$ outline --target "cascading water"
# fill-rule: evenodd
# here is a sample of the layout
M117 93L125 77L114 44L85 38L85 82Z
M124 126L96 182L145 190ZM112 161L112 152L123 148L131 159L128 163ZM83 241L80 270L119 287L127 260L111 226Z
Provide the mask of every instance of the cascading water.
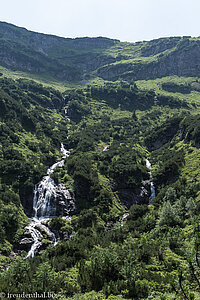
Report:
M41 246L42 237L41 230L45 231L47 235L52 242L56 243L56 238L54 234L49 229L45 224L48 219L56 216L59 214L63 215L69 214L69 210L70 211L75 209L75 205L69 192L63 184L56 185L54 181L50 176L56 168L64 166L64 159L70 155L70 151L66 150L63 144L61 144L61 148L60 150L63 155L62 160L57 162L50 167L47 171L47 175L43 177L41 181L35 186L33 202L34 217L30 220L30 224L26 228L30 233L33 240L34 241L29 252L28 253L27 258L34 257L35 254ZM60 196L62 201L58 201ZM66 206L72 206L67 209ZM57 209L59 205L59 210Z
M122 227L125 221L129 215L129 213L125 212L127 213L124 213L121 219L121 225Z
M70 122L71 121L68 115L68 113L67 108L64 108L64 112L66 121Z
M147 158L146 161L146 166L149 170L150 180L150 184L151 194L149 198L149 203L150 205L152 201L155 197L156 196L154 184L152 180L152 174L151 169L152 169L150 161ZM129 215L130 214L126 212L126 213L123 214L121 221L121 226L123 226L123 224L126 219ZM104 149L103 151L105 151Z
M69 193L62 184L61 184L57 186L54 181L49 175L53 174L54 170L59 167L59 168L64 166L64 159L70 155L70 151L69 151L65 149L63 144L61 144L61 148L60 150L63 154L62 160L57 162L50 167L47 171L47 175L43 177L43 178L35 187L33 203L34 218L49 218L55 216L56 216L57 206L57 195L60 193L65 194L65 199L69 199L70 195Z
M150 180L151 194L149 198L149 203L150 205L152 201L156 196L154 184L152 180L152 174L151 169L152 169L150 161L147 159L146 160L146 166L149 170Z
M32 237L34 242L33 243L30 250L29 251L27 256L26 257L26 258L30 258L34 257L36 251L41 245L42 235L39 230L35 228L37 226L35 226L39 221L35 218L33 218L30 223L29 226L26 227L26 229L30 232L31 236Z

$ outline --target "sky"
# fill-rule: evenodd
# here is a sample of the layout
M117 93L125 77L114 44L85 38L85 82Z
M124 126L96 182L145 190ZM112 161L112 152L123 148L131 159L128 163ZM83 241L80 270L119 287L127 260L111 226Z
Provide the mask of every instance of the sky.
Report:
M1 0L0 21L4 21L18 26L27 28L29 30L66 37L80 37L87 36L92 37L103 36L131 42L146 40L150 40L156 38L170 36L200 36L200 20L199 16L200 8L200 0L5 0Z

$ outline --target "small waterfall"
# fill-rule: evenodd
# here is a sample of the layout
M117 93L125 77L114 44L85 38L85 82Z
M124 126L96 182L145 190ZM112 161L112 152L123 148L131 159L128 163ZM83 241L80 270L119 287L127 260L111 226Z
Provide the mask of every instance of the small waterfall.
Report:
M45 220L39 220L36 218L32 218L30 221L30 223L25 229L29 231L34 241L29 252L28 253L26 258L32 258L36 255L35 254L42 245L42 242L43 236L41 233L41 231L45 232L45 233L52 243L54 243L54 245L57 243L56 238L54 233L52 233L46 225L46 221L49 219Z
M152 173L151 169L152 169L150 161L147 159L146 160L146 167L149 169L150 181L151 194L149 198L149 203L150 205L152 201L156 196L154 184L152 180Z
M57 206L57 198L58 194L63 194L64 196L63 198L67 200L67 199L71 199L71 197L69 191L65 189L64 185L60 184L57 186L54 181L50 176L50 175L54 173L55 168L60 168L64 166L64 159L68 157L70 155L70 151L69 151L65 149L63 144L61 144L61 146L60 150L63 155L62 160L55 163L47 170L47 175L43 177L41 181L37 184L36 183L34 194L33 205L34 217L37 218L49 218L55 216L56 216Z
M62 160L57 162L50 167L47 171L47 175L43 177L39 183L35 185L33 203L34 218L30 219L30 224L26 228L30 233L33 240L34 241L29 252L28 253L27 258L34 257L35 254L41 246L42 237L43 237L40 231L43 230L54 244L56 244L56 238L54 233L52 233L46 225L46 221L50 218L54 217L58 215L58 213L62 215L67 214L75 209L75 205L70 193L63 184L56 185L54 181L50 176L56 168L64 167L64 159L70 155L70 151L66 150L62 143L60 150L63 155ZM59 212L58 209L58 203L59 205Z
M149 199L149 204L151 204L152 200L156 197L155 190L155 188L153 182L151 182L151 195Z
M30 250L29 251L26 257L27 258L33 258L37 249L40 248L41 245L42 235L39 230L35 228L35 226L38 221L37 219L33 218L30 223L29 226L26 227L26 229L30 232L31 236L32 237L34 242L33 243Z
M62 154L63 152L63 157L61 158L65 158L64 159L70 155L70 151L65 149L63 143L61 143L61 149L60 150Z
M51 179L49 175L44 177L43 177L42 181L38 184L36 185L35 190L33 202L34 217L37 218L45 218L43 217L49 218L50 216L54 216L56 213L56 207L54 202L53 204L53 200L55 203L56 195L56 185L53 179Z
M129 213L124 213L121 220L121 225L122 227L125 221L129 215Z
M67 108L64 108L64 112L66 121L70 122L71 121L68 115L68 111Z

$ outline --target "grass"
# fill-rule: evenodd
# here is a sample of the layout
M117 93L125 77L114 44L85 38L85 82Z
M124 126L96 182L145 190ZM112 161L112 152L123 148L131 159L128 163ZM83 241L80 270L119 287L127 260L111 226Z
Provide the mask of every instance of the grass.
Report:
M185 164L183 169L182 170L182 176L185 177L188 183L197 182L195 183L199 182L200 184L200 149L199 149L195 147L190 147L187 150L185 157Z
M144 90L152 90L156 92L157 94L171 97L172 96L177 99L184 102L188 103L191 109L191 113L196 114L199 112L200 106L200 92L192 90L191 92L186 94L177 92L176 93L167 91L162 88L162 84L164 83L168 83L172 82L177 85L189 85L198 81L198 77L185 77L171 76L167 76L169 77L158 78L154 80L142 80L136 81L136 84L139 89ZM194 105L196 106L194 109Z
M141 45L143 45L143 42L137 43L120 42L122 43L118 44L117 44L106 50L105 49L105 53L112 56L116 58L119 55L129 58L137 57L140 56L141 52Z
M33 80L38 83L41 84L46 87L51 87L62 92L63 92L69 89L81 87L81 83L79 82L69 82L71 83L65 82L60 80L60 81L51 76L47 74L46 75L30 73L20 71L16 71L10 70L4 67L0 66L0 73L4 74L3 75L2 77L12 78L14 80L21 78L30 79L28 80Z

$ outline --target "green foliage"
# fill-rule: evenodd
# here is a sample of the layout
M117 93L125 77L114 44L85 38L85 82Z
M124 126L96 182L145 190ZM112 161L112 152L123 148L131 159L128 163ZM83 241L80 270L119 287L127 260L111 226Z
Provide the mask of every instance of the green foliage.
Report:
M6 245L5 239L12 243L17 243L22 233L27 220L22 208L22 204L28 216L32 214L32 209L28 199L33 197L34 184L36 184L44 173L56 152L60 142L66 140L66 128L64 125L64 118L60 115L56 115L56 109L58 109L63 101L61 93L56 91L51 88L46 88L32 81L21 79L15 81L7 78L1 78L0 83L0 136L1 140L0 161L0 199L1 203L0 216L0 227L2 245ZM54 132L55 123L60 121L57 126L60 128L59 134ZM2 246L2 249L6 248Z
M191 86L189 85L185 85L181 83L182 84L177 84L173 82L169 83L168 81L167 83L163 83L162 86L163 89L168 91L171 92L175 92L184 93L182 94L186 93L186 94L191 92Z
M160 213L160 217L159 220L158 225L162 227L162 226L166 226L166 228L171 226L175 226L179 224L180 222L180 221L177 215L176 211L171 205L169 201L165 202L164 203Z
M200 207L199 202L199 123L198 110L198 79L194 86L194 78L179 79L173 76L172 81L169 77L143 82L126 81L106 82L102 80L91 81L86 87L68 90L63 94L51 88L26 79L13 80L4 77L0 79L0 206L0 237L1 255L10 255L17 244L28 220L23 210L30 216L34 186L46 172L47 168L63 155L59 153L60 142L64 143L71 153L65 162L65 166L56 170L52 176L56 183L64 183L76 199L76 210L70 222L58 216L48 221L48 225L58 238L58 244L54 247L47 247L40 256L27 260L19 255L13 262L2 260L0 279L1 291L15 293L22 291L29 293L46 291L56 293L58 299L131 299L182 298L184 291L191 299L197 295L199 283L198 248L199 240L194 244L195 233L198 229ZM180 47L185 47L180 38L174 38L136 44L129 44L111 43L108 50L96 50L94 57L104 51L104 60L111 59L109 67L119 70L122 66L135 68L136 63L140 76L147 66L159 64L161 51L163 56L171 54L180 40ZM81 51L80 56L75 58L79 50L71 45L72 54L62 45L59 53L53 48L47 53L57 61L58 55L68 54L73 64L81 61L82 57L88 58L87 51ZM156 196L151 205L147 205L150 194L150 175L145 162L147 157L152 163L152 178L156 191ZM69 80L81 77L81 70L74 69ZM135 73L130 70L120 71L124 78L128 78ZM66 56L64 69L71 70L67 65L70 59ZM64 107L71 121L67 121L64 116ZM62 70L62 66L54 67L54 71ZM49 244L49 240L43 240L43 246ZM155 51L154 45L159 45L160 50ZM45 67L49 66L50 61L44 61ZM79 42L69 40L69 44ZM173 282L170 289L169 278Z

